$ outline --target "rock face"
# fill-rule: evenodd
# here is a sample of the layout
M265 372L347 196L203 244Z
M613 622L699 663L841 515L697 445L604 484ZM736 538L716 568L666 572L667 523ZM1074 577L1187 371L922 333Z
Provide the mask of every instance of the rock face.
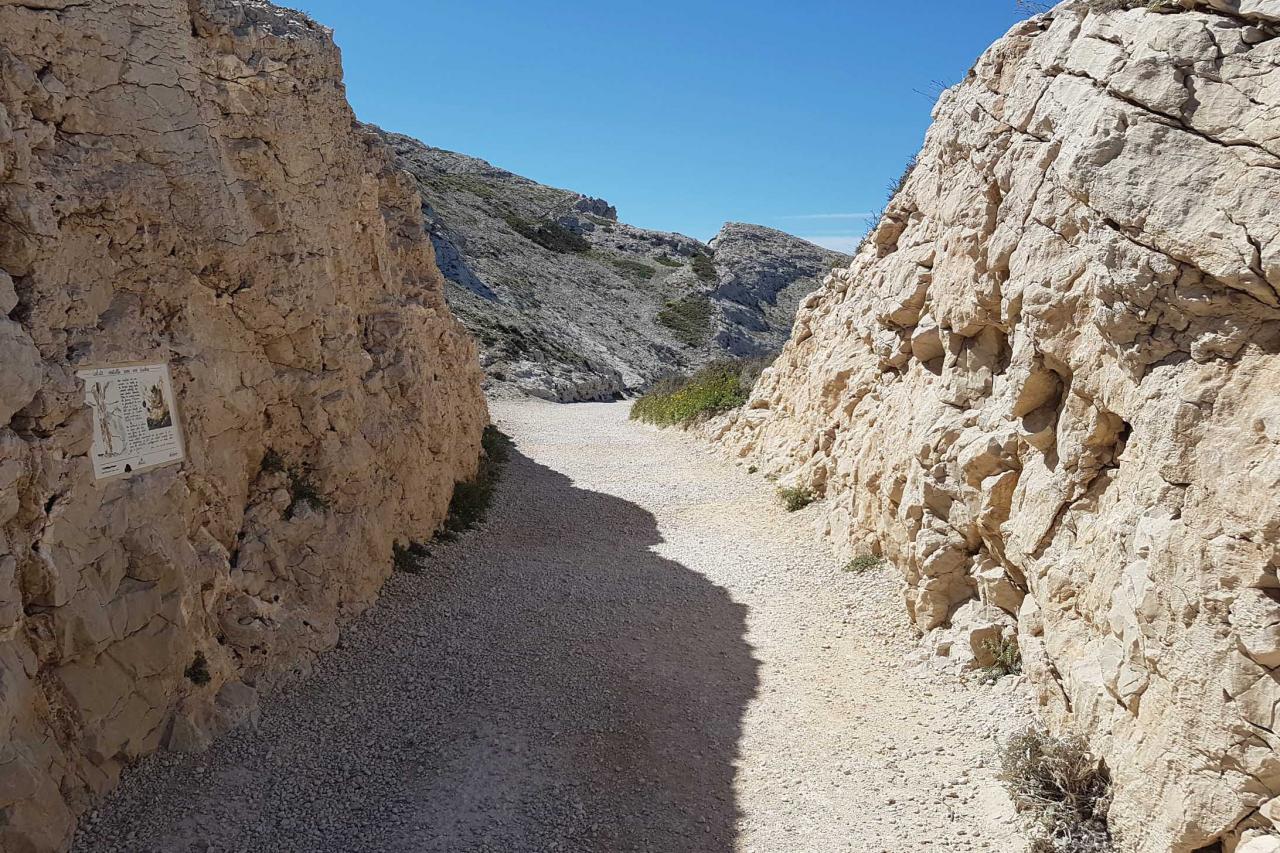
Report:
M486 414L475 347L447 309L415 190L376 135L355 126L340 83L339 55L327 32L302 17L254 0L101 0L93 3L0 3L0 437L0 849L12 852L58 850L68 842L74 814L115 781L124 764L158 748L198 749L220 730L253 714L258 691L335 643L339 622L368 604L390 571L393 540L429 537L445 513L454 483L473 473ZM95 482L88 452L93 429L77 365L169 360L188 448L188 461L121 480Z
M1085 734L1112 772L1117 792L1110 816L1122 849L1154 853L1258 842L1280 810L1280 743L1275 712L1280 692L1280 242L1280 3L1268 1L1203 5L1073 2L1019 25L982 57L966 80L943 96L917 165L863 252L803 303L789 344L742 411L709 430L732 451L789 484L808 485L826 499L825 531L848 553L881 552L905 574L905 603L919 629L994 638L1016 621L1024 661L1055 727Z
M714 342L718 347L736 356L757 356L779 352L786 340L801 300L819 286L824 276L834 268L848 263L847 257L774 229L742 223L727 223L711 242L719 281L712 294L720 318Z
M607 398L639 389L663 374L694 368L719 355L777 352L790 328L798 299L818 286L819 278L845 257L771 229L729 223L710 246L678 234L641 229L617 221L617 210L602 200L539 184L477 159L431 147L404 135L384 134L403 167L417 179L427 224L444 275L451 306L482 344L482 359L494 391L509 389L562 402Z

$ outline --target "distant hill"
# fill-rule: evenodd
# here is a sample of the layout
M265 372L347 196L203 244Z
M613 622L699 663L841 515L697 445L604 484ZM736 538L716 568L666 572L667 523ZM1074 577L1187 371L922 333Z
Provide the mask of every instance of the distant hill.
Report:
M615 208L602 200L536 183L478 159L431 147L404 135L382 132L404 169L415 178L451 308L478 339L491 393L519 392L564 402L607 398L639 390L664 374L693 368L724 354L752 355L776 352L787 338L799 299L816 288L829 269L850 259L770 228L730 223L708 245L684 235L637 228L618 221Z

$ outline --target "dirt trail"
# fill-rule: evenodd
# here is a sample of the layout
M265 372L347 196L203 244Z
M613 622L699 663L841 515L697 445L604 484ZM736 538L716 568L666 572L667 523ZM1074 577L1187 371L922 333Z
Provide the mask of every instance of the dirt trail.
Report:
M772 485L715 458L687 437L629 423L625 404L501 403L494 416L518 443L487 528L436 549L421 575L395 575L379 603L345 632L341 647L323 658L309 678L266 699L257 729L233 732L199 757L159 756L128 773L124 785L86 820L76 849L83 851L589 851L673 853L1022 850L1012 809L995 779L995 730L1008 730L1027 712L1007 687L981 688L903 665L912 648L893 569L844 574L818 540L806 511L789 515L775 503Z

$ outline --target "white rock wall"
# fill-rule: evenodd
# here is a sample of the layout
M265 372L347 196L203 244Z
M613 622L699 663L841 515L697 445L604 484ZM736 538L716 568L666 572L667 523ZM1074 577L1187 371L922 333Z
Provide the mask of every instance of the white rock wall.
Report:
M1276 706L1280 695L1280 290L1280 29L1280 2L1222 2L1195 11L1097 10L1101 4L1074 2L1018 26L981 58L968 78L941 98L918 165L863 253L804 303L786 351L757 387L746 409L709 430L732 452L791 484L808 485L826 498L825 530L847 553L880 552L904 571L906 606L919 627L947 640L984 637L1015 618L1026 665L1055 727L1086 733L1117 782L1111 822L1125 851L1191 851L1221 840L1229 851L1245 829L1271 830L1260 808L1280 794Z
M327 32L304 18L254 0L0 1L0 850L57 851L68 843L74 815L116 780L123 765L162 746L191 750L253 711L257 691L335 643L340 622L368 604L391 569L392 540L429 537L446 510L454 482L473 473L486 414L474 345L450 315L421 220L418 196L374 135L356 129L343 92L338 52ZM94 482L88 453L92 427L76 365L136 360L171 362L190 460L125 480ZM295 501L289 473L262 466L268 448L320 495L316 505ZM183 674L202 653L212 678L200 685Z

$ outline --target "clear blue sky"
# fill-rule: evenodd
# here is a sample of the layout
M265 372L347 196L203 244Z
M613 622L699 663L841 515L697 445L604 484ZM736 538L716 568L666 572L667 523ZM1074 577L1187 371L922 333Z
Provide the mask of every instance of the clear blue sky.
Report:
M343 52L349 99L360 119L420 138L428 144L473 155L541 182L605 198L632 224L709 239L726 220L766 224L845 249L866 229L860 215L882 206L886 185L919 147L928 124L934 81L957 83L985 48L1021 17L1015 0L733 0L660 0L582 3L565 0L292 0L334 32Z

